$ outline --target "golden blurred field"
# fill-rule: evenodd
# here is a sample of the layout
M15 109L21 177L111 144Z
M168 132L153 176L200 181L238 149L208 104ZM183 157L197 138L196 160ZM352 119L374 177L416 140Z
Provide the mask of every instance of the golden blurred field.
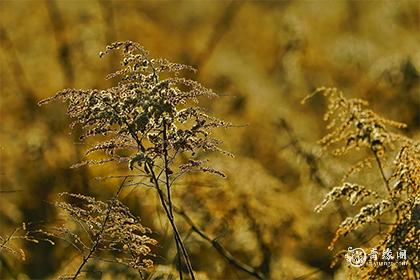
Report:
M174 201L188 212L195 223L220 242L235 258L260 270L270 279L350 279L351 275L345 262L329 267L334 255L350 246L357 247L357 239L352 234L343 239L332 252L327 248L341 220L333 206L320 214L313 212L328 190L340 183L341 177L359 157L350 154L340 159L324 153L316 142L326 133L323 115L326 109L326 100L319 95L302 105L301 100L320 86L337 87L349 98L353 97L367 100L371 109L386 118L408 124L401 134L420 141L420 1L131 1L79 0L13 1L1 0L0 5L0 125L0 236L7 237L23 223L46 230L63 222L63 217L52 204L61 192L81 193L105 200L111 198L119 180L95 180L99 176L128 173L126 165L107 165L70 169L71 165L85 159L86 146L79 140L80 128L70 129L65 107L58 103L40 107L36 103L64 88L108 88L114 81L104 77L119 68L119 56L112 54L103 58L98 55L110 42L130 40L138 42L150 51L151 56L191 65L198 69L195 79L221 96L201 103L211 114L234 123L238 127L217 130L217 135L223 142L223 148L234 154L235 158L213 155L211 164L227 173L226 179L208 175L190 174L174 187ZM83 257L68 244L59 240L35 243L14 238L10 246L23 249L25 258L1 249L0 279L55 279L61 275L74 273ZM155 265L148 273L150 279L178 279L174 257L176 252L170 229L153 190L134 186L124 188L120 198L153 234L158 243L153 252ZM208 242L204 242L180 217L177 223L189 251L197 279L255 279L225 260ZM93 259L81 279L141 279L128 268ZM369 173L354 177L356 181L379 186L381 180ZM350 205L343 203L349 214L357 214ZM365 240L373 232L366 230L361 232Z

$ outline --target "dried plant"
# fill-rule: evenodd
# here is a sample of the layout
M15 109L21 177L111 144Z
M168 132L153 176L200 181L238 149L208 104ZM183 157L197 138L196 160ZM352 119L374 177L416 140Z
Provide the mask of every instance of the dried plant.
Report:
M342 155L355 148L368 147L378 156L382 155L385 151L386 146L403 137L401 135L395 134L389 131L389 127L400 128L404 128L405 124L386 119L378 115L374 112L365 108L367 102L361 99L348 99L343 96L343 93L334 88L320 88L311 95L303 100L304 103L310 97L321 91L328 99L328 109L324 116L324 121L328 122L327 129L331 131L318 142L325 148L338 144L340 148L335 148L333 152L336 155Z
M172 184L182 175L188 172L202 171L224 176L222 172L206 165L207 160L201 158L207 151L216 151L230 155L219 147L221 141L211 136L211 129L218 127L229 127L231 124L210 116L201 108L195 105L201 97L213 97L217 95L211 90L206 88L196 81L181 76L181 71L196 71L189 66L170 62L165 59L151 59L145 49L136 42L127 41L112 43L105 51L100 53L101 57L110 51L118 49L123 52L122 69L108 76L110 78L119 78L118 86L103 90L91 89L86 90L76 89L67 89L59 92L53 97L40 102L41 105L57 98L68 103L68 114L73 120L72 126L81 125L84 131L81 139L98 136L105 136L88 149L87 155L97 151L104 151L109 156L102 160L89 160L75 165L94 164L102 164L108 162L125 162L130 170L135 170L138 178L148 178L147 183L142 180L137 184L155 188L159 196L161 205L172 227L179 257L182 255L191 278L195 279L194 272L188 254L175 223L171 193Z
M327 193L324 200L315 208L318 213L329 203L344 198L348 199L353 206L365 199L370 201L361 207L355 216L346 218L340 225L330 246L332 250L338 241L349 233L362 228L369 224L376 224L380 225L380 231L373 236L371 246L378 250L391 250L395 252L403 247L407 252L407 259L408 265L402 268L393 266L382 266L362 267L361 276L365 279L418 279L420 274L418 253L420 232L419 213L420 196L419 192L420 180L420 143L391 131L391 128L405 128L404 124L385 119L365 107L368 103L359 99L348 99L335 88L320 88L314 93L321 92L328 98L328 109L324 119L329 122L327 127L331 132L320 140L320 144L326 149L331 147L335 156L360 152L366 147L363 159L358 161L345 175L340 186L335 187ZM345 181L361 171L375 161L379 171L377 175L384 183L385 189L378 188L367 179L363 186ZM387 176L388 171L392 174Z
M60 196L71 202L62 201L56 202L55 206L65 212L78 226L81 232L75 232L64 226L55 228L55 236L67 241L83 255L83 260L76 272L72 275L61 276L62 278L71 279L76 279L80 274L85 266L91 258L107 257L107 253L111 253L115 256L110 261L125 265L139 271L140 276L142 277L141 271L153 267L153 261L149 258L153 256L151 247L156 245L157 241L150 237L151 230L141 225L138 218L132 214L128 208L120 202L117 198L120 188L115 197L105 202L96 200L95 198L79 194L60 193Z
M337 201L344 197L348 199L351 204L354 205L360 201L361 201L366 197L373 196L377 196L376 193L364 187L357 184L353 184L346 182L342 186L334 187L330 192L326 194L325 198L320 205L317 206L315 210L316 212L320 212L324 209L326 205L333 201Z
M33 223L22 223L22 225L16 228L6 237L0 236L0 254L7 253L20 257L24 261L26 257L25 251L15 244L10 244L15 241L22 240L38 244L40 241L44 241L54 245L54 242L50 238L51 234L39 228L34 228Z

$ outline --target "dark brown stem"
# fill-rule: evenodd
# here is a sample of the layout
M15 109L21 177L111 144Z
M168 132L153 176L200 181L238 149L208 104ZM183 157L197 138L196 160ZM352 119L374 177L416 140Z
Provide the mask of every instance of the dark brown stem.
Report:
M164 162L165 184L166 187L168 203L169 212L171 216L172 219L174 219L172 206L171 191L170 186L169 169L168 148L167 129L166 122L164 119L163 124L163 140ZM178 260L178 267L179 275L181 280L183 279L181 268L182 268L182 264L180 254L180 247L177 241L176 243L175 241L176 245ZM176 241L176 237L174 236L174 237Z
M195 280L195 277L188 253L183 243L180 235L172 215L171 214L168 208L164 193L160 187L159 182L158 180L151 164L146 162L145 164L146 164L151 173L151 177L155 185L161 204L170 223L174 232L175 240L178 244L180 248L184 258L184 260L187 266L190 276L192 280Z
M173 219L172 201L171 198L170 182L169 175L169 168L168 163L169 165L168 154L168 147L167 130L166 123L164 119L163 124L163 146L164 160L164 164L165 182L168 200L168 203L169 211Z
M159 196L161 204L169 220L174 232L174 238L182 252L185 261L190 275L192 280L195 280L194 272L186 249L183 243L175 223L174 220L173 215L166 204L165 196L161 189L159 184L159 180L154 171L153 166L149 162L145 162L145 164L151 173L151 178L154 184ZM120 119L123 123L124 122L131 136L136 142L139 148L143 152L147 151L144 146L131 126L126 120ZM102 100L108 106L117 113L118 113L116 109L110 104ZM166 184L170 189L170 183L167 179ZM166 176L168 176L167 168L164 167ZM166 159L167 157L167 150L166 152ZM166 165L168 162L166 160Z
M258 279L263 280L269 279L262 273L255 268L249 265L244 263L237 259L226 249L224 247L216 238L212 238L195 224L189 216L182 208L178 208L174 206L174 211L183 217L183 218L191 228L197 234L212 245L217 251L221 255L232 265L241 270Z
M183 280L182 265L181 253L180 250L178 242L175 242L177 251L176 258L177 256L178 268L179 276L180 280Z

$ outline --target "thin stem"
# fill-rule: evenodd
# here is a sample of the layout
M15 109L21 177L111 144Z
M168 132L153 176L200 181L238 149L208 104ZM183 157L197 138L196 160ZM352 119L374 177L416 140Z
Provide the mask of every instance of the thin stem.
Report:
M73 277L72 280L73 280L77 279L78 275L79 275L83 268L96 250L100 242L102 234L109 219L111 212L113 206L124 185L126 178L122 181L122 182L118 190L111 201L111 203L108 208L106 216L104 220L98 233L96 234L94 243L89 252L87 256L83 257L83 260Z
M168 202L169 211L173 219L172 201L171 198L170 184L169 173L169 168L168 163L169 165L168 156L168 147L167 130L166 123L164 119L163 124L163 143L164 163L165 183L167 192Z
M178 242L180 248L184 258L184 260L187 266L190 276L192 280L195 280L194 272L189 258L188 253L183 243L176 225L166 203L165 196L163 192L160 187L159 182L154 171L152 167L148 162L144 163L147 165L149 170L150 170L152 179L154 183L160 199L161 204L164 209L164 210L173 229L175 237L175 241Z
M171 192L170 185L169 170L168 149L167 128L166 122L164 118L163 123L163 141L164 163L164 168L163 170L165 174L165 184L167 193L169 212L171 216L172 219L174 219L172 205ZM178 260L178 268L180 279L182 280L183 278L181 269L182 265L180 254L180 247L177 241L176 243L175 241L176 245ZM174 234L174 238L176 239L176 237Z
M181 257L180 250L178 242L174 242L176 243L177 254L175 255L177 255L178 267L179 276L180 280L183 280L182 265L182 261Z
M371 150L374 155L377 162L377 164L379 168L382 178L384 181L386 187L389 194L391 194L391 190L389 184L389 182L384 173L384 172L380 159L377 154L373 149L371 146Z
M20 228L18 227L19 228L15 228L12 233L8 236L0 246L0 253L6 245L11 239L14 235Z
M237 259L226 249L223 246L217 239L211 237L196 225L188 215L182 208L178 208L174 207L174 210L183 217L186 222L190 225L191 229L195 232L201 237L208 242L217 250L219 254L223 256L230 264L256 278L262 280L269 279L257 269L249 265L244 263Z
M417 267L418 267L418 265L412 262L414 261L410 260L411 268L412 266L413 270L414 279L419 279L417 273L418 270L420 272Z

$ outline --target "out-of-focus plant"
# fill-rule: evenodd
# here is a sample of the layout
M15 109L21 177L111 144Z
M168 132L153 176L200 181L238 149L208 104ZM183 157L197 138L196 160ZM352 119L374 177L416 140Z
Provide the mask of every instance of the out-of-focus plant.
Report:
M391 131L391 128L405 128L404 124L386 119L366 108L367 102L359 99L347 99L341 92L334 88L320 88L314 93L321 92L328 98L328 109L323 119L329 122L327 129L331 131L319 141L325 150L332 149L335 156L340 156L366 149L366 155L353 166L344 176L340 185L328 192L323 201L314 209L318 212L322 211L330 202L346 199L353 205L359 204L368 199L368 203L359 207L359 213L352 217L347 217L339 226L329 248L333 249L338 241L349 233L362 228L369 224L379 224L381 230L372 237L372 247L379 251L389 250L396 252L402 249L406 251L408 265L403 268L396 266L366 266L361 269L361 276L365 279L418 279L420 274L418 254L420 229L418 213L420 209L420 143ZM377 165L377 174L383 182L384 188L379 188L365 179L364 185L347 182L349 178L355 174L372 167L373 163Z

